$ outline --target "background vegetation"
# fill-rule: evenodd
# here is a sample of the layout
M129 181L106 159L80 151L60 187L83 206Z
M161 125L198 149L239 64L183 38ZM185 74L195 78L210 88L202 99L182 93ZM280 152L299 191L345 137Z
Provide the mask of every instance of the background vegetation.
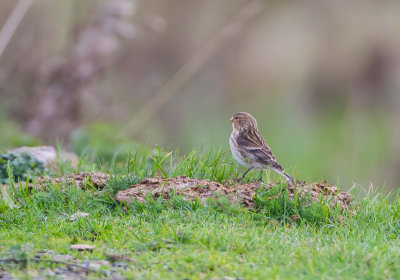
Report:
M256 278L309 279L400 279L399 241L400 219L399 185L400 153L400 1L364 1L170 0L2 0L0 4L0 156L2 182L0 189L0 278L104 278L116 276L139 279L251 279ZM229 153L228 143L231 127L228 118L237 111L248 111L257 118L260 128L281 164L300 178L311 181L326 178L342 189L350 189L355 199L349 210L343 211L323 199L311 202L307 197L291 199L283 181L272 189L259 188L254 197L254 210L230 203L226 198L188 201L172 192L170 199L147 197L143 202L117 203L116 194L149 176L186 176L209 179L229 185L242 171ZM33 177L47 171L30 157L17 159L1 150L24 145L61 145L81 156L77 167L59 161L60 169L52 172L54 181L41 188L13 181ZM100 189L90 180L70 185L57 179L71 172L93 172L102 170L112 179ZM75 251L72 246L79 244L94 246L90 251ZM266 173L263 180L280 180L279 175ZM248 181L258 178L258 172L249 172ZM385 192L394 191L389 195L375 194L377 190Z
M124 279L262 279L270 278L289 279L398 279L400 275L399 237L400 229L400 204L398 192L385 196L369 193L358 187L353 189L356 199L347 210L342 211L340 207L333 207L327 200L311 201L306 198L289 199L284 181L272 189L260 188L255 195L255 209L250 210L242 205L233 204L226 198L188 201L179 196L170 193L169 199L148 197L142 202L134 200L130 203L118 203L115 199L116 192L128 188L145 177L159 175L165 172L168 176L188 175L194 178L204 178L225 182L238 176L238 170L232 167L232 159L218 152L201 153L193 151L187 158L177 158L175 152L164 155L162 149L149 160L149 154L132 155L124 166L113 166L113 177L100 192L91 179L70 185L57 181L50 182L42 188L31 188L24 184L13 184L11 175L10 187L0 187L0 276L12 279L37 279L44 276L53 279L93 279L118 277ZM79 252L71 248L76 244L94 245L95 249ZM78 171L93 170L93 165L82 162ZM251 172L247 179L255 181L258 177L258 172ZM67 172L74 171L67 167L62 168Z
M155 0L138 1L132 0L66 0L60 1L36 0L28 9L0 58L0 149L24 145L55 144L57 139L67 148L78 153L108 159L142 145L152 148L157 144L187 153L194 149L228 148L230 129L229 116L238 111L250 111L258 120L260 128L282 165L298 172L303 179L326 178L332 182L340 181L343 188L350 188L354 182L367 186L371 184L391 190L397 188L400 177L400 77L400 1L308 1L176 0L167 1ZM4 0L0 2L0 24L3 28L18 1Z

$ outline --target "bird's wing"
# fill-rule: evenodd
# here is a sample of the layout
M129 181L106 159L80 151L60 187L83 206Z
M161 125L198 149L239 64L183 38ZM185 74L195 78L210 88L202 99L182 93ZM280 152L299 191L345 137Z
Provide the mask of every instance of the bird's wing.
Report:
M279 164L277 164L276 159L272 152L266 143L264 139L261 134L257 133L240 133L237 138L237 143L242 147L252 154L260 161L264 163L269 165L275 162L280 168Z

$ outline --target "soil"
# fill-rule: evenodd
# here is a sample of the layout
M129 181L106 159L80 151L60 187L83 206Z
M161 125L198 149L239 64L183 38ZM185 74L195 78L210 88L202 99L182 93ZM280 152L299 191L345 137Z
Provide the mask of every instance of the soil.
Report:
M236 204L240 203L249 208L255 208L255 203L254 198L256 191L262 187L267 190L276 187L278 183L272 183L254 182L243 184L237 183L227 184L223 184L205 179L195 179L184 176L179 176L175 178L169 178L166 183L165 178L146 178L139 183L126 190L117 192L116 201L121 203L136 200L143 202L146 197L150 195L155 198L162 197L166 199L170 198L173 194L182 195L185 200L191 200L200 199L204 202L209 198L227 197L231 202ZM327 181L310 183L302 182L298 182L296 186L294 184L284 185L283 188L287 188L289 192L289 197L293 198L296 192L301 197L308 195L312 200L329 199L332 206L340 206L343 210L349 208L353 200L353 196L349 193L340 191L337 186L329 184ZM32 188L38 188L45 189L48 184L61 183L71 185L75 185L81 188L87 188L90 184L101 191L106 185L111 178L111 175L100 172L93 173L87 172L81 172L60 177L49 178L42 177L29 184Z
M255 182L244 184L224 185L220 183L202 179L194 179L184 176L180 176L175 178L170 178L166 181L162 178L147 178L128 189L117 193L116 198L117 202L130 202L134 200L144 201L145 197L150 195L156 198L161 196L165 199L170 198L173 193L183 196L184 199L191 200L198 198L204 201L209 198L217 198L225 195L232 203L241 203L246 207L255 208L255 203L254 198L256 191L262 187L265 189L270 189L279 185L274 183L265 184L261 182ZM292 184L286 186L289 192L289 197L293 198L296 191L301 198L308 194L311 200L329 199L332 206L339 205L343 210L349 208L353 199L352 195L346 192L339 191L337 186L331 185L324 181L323 182L307 184L305 182L299 183L296 186Z
M92 172L78 172L80 173L75 173L64 175L60 177L42 177L35 179L33 183L29 183L29 187L37 189L46 189L46 186L53 184L60 184L75 185L78 187L83 189L93 185L97 189L103 189L111 178L110 174L106 174L101 172L90 173Z

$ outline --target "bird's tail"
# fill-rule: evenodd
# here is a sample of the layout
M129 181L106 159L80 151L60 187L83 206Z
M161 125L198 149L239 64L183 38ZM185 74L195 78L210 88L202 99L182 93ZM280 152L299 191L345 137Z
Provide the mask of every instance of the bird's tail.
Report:
M284 171L284 169L273 168L273 166L271 169L278 173L288 181L288 180L292 182L291 183L295 185L296 180L295 179L294 177L293 177L289 174Z

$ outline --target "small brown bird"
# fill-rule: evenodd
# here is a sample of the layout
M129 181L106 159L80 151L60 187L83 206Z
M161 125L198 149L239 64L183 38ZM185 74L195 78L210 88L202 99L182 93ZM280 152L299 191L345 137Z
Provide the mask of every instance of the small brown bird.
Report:
M233 130L230 137L230 147L234 157L240 164L248 167L248 168L243 175L242 180L251 169L270 169L278 173L294 184L295 182L294 178L285 172L281 165L277 161L274 155L266 143L265 139L258 130L256 119L248 113L244 112L241 112L234 114L230 120L232 122Z

